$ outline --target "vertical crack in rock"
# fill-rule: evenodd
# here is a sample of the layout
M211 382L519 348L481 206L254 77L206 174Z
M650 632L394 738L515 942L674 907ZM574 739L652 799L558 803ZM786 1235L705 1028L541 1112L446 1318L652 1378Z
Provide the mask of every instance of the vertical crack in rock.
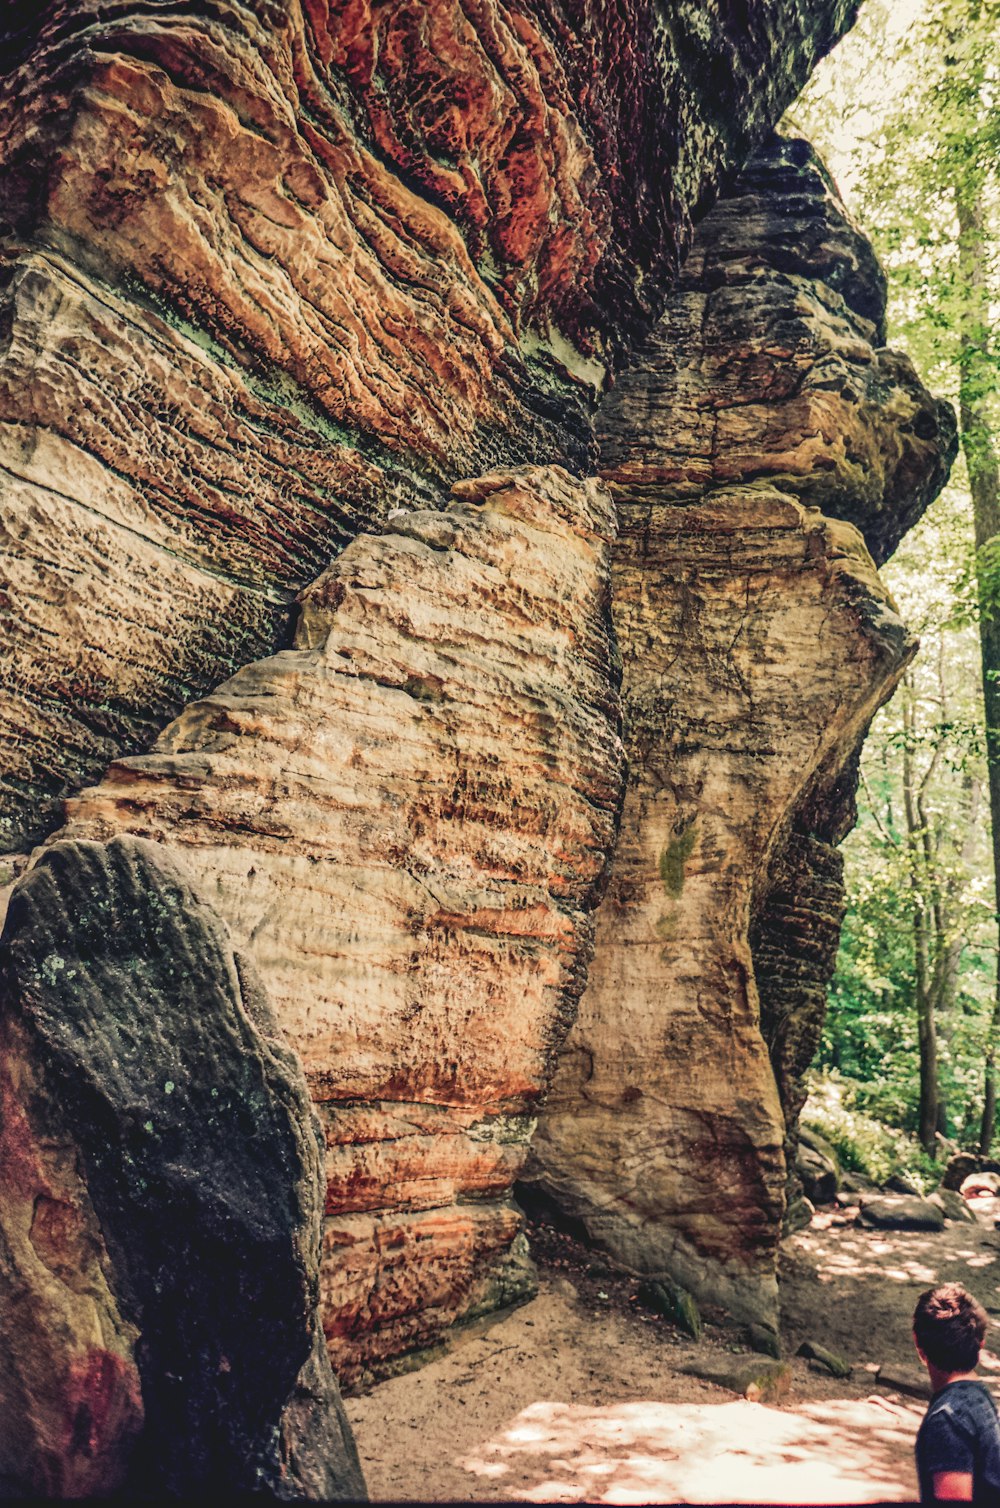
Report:
M129 837L105 844L60 842L20 881L12 896L0 949L2 1195L0 1209L0 1482L5 1492L73 1498L124 1490L142 1495L252 1492L280 1498L355 1499L365 1494L360 1467L325 1352L317 1311L322 1185L322 1149L301 1067L279 1039L271 1009L248 961L234 954L224 924L195 894L183 870L162 847Z
M180 851L261 973L282 1027L302 1057L327 1130L329 1183L322 1281L331 1353L343 1379L433 1340L457 1314L516 1295L528 1279L502 1264L521 1226L508 1194L523 1159L534 1110L584 983L595 906L614 844L623 777L617 658L610 622L611 501L598 482L576 482L558 468L529 468L460 484L448 511L412 513L384 537L360 536L304 596L294 649L248 667L170 725L151 754L113 765L103 783L71 801L65 836L102 838L126 829Z
M755 914L749 936L759 983L762 1033L770 1053L786 1125L785 1153L790 1197L802 1194L794 1169L798 1118L806 1097L804 1076L817 1051L826 1011L827 989L834 972L845 906L842 857L836 847L856 821L855 799L861 744L849 759L818 779L793 815L786 838L776 849L767 875L755 894Z
M845 771L876 708L890 694L915 647L882 588L856 523L883 559L942 484L954 452L954 420L948 407L929 397L906 358L881 349L884 283L869 247L845 216L822 166L803 142L773 141L705 221L663 320L600 414L602 468L619 504L621 531L614 564L615 621L622 649L629 781L612 881L598 916L590 979L538 1127L525 1184L636 1272L670 1274L699 1297L741 1318L776 1323L775 1257L784 1204L786 1123L799 1113L798 1076L811 1053L840 922L838 857L829 844L844 835Z
M46 0L8 8L0 33L0 546L5 564L0 619L8 692L0 709L0 849L30 846L55 827L63 795L95 779L117 753L142 750L181 708L241 665L286 644L291 600L351 538L401 505L426 507L457 478L521 462L550 460L593 471L592 411L607 370L620 366L659 310L698 211L780 115L818 59L853 20L857 0L765 0L747 10L718 0L624 0L610 11L590 0L567 9L541 0L375 4L311 0L143 6L132 0Z

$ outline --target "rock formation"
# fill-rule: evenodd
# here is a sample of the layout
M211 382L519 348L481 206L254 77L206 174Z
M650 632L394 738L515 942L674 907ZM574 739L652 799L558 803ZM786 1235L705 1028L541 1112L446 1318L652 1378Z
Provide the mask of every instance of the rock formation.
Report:
M247 961L234 954L225 929L161 847L129 838L102 844L57 843L15 888L2 947L0 1134L4 1174L0 1211L0 1485L6 1495L101 1496L117 1490L178 1496L251 1492L282 1498L357 1499L365 1489L317 1322L316 1303L323 1194L321 1145L301 1067L280 1041L264 994Z
M452 0L274 0L149 9L130 0L42 0L9 8L0 26L0 209L3 351L0 361L0 546L5 560L3 638L8 693L0 710L0 850L32 843L57 824L61 796L98 775L115 753L143 748L183 705L243 664L287 642L290 603L347 540L398 505L427 506L455 480L518 461L587 463L592 403L608 367L619 365L661 304L696 213L722 176L740 165L855 13L857 0L767 0L748 13L716 0L626 0L618 7L485 0L471 9Z
M620 806L623 753L618 735L617 660L610 634L610 497L596 482L576 483L563 471L530 469L464 484L449 511L410 513L382 537L359 536L304 596L294 648L243 670L167 728L151 754L114 763L103 784L72 799L64 836L105 838L124 829L177 850L259 969L287 1038L301 1056L327 1130L329 1184L323 1280L327 1333L340 1377L435 1338L444 1324L477 1303L520 1227L509 1198L554 1053L574 1016L591 948L591 917L612 851Z
M622 531L614 564L615 619L623 658L629 780L613 878L599 916L591 976L534 1142L530 1184L633 1270L668 1275L739 1317L776 1324L776 1244L784 1204L786 1124L800 1109L799 1076L812 1056L840 924L837 859L827 840L843 836L841 778L877 706L890 694L914 647L886 597L856 523L882 558L942 483L955 441L951 410L929 398L905 356L883 350L884 283L868 246L847 219L820 164L805 143L774 141L705 220L661 324L601 412L602 471L618 502ZM749 938L753 922L762 982L759 992ZM760 995L769 997L763 1032Z
M762 1034L769 1051L784 1118L789 1205L785 1216L794 1220L802 1191L796 1169L798 1118L806 1099L805 1074L817 1053L827 1005L827 990L834 973L846 903L843 859L837 846L853 826L861 743L846 763L838 761L813 784L792 816L754 896L749 938L759 990Z
M615 566L616 621L622 645L630 775L613 876L599 919L589 982L533 1145L534 1177L565 1213L582 1221L589 1235L636 1272L666 1274L740 1318L776 1323L776 1243L785 1199L784 1118L760 1024L759 1002L748 938L754 894L790 814L819 771L850 753L880 700L890 691L913 647L880 586L859 536L769 486L718 492L703 504L654 506L641 544L633 534Z
M34 1369L22 1351L0 1382L25 1414L13 1465L35 1489L129 1481L128 1447L169 1477L169 1431L186 1432L193 1398L225 1398L189 1468L271 1492L321 1496L324 1450L341 1485L353 1470L336 1425L326 1447L317 1433L331 1384L310 1341L310 1124L284 1051L254 1016L249 957L317 1102L326 1144L322 1322L337 1372L354 1380L434 1341L452 1321L521 1295L530 1283L511 1189L585 984L615 844L620 844L580 1023L568 1042L531 1177L625 1261L771 1320L786 1133L837 927L833 851L849 802L842 770L910 650L855 527L881 560L943 479L950 432L905 359L882 351L879 271L803 144L771 146L720 204L673 286L695 222L747 160L856 9L855 0L625 0L610 9L587 0L261 0L150 8L127 0L51 0L8 8L0 102L0 538L8 696L0 708L0 845L27 849L69 818L51 854L14 887L4 1015L31 1154L29 1183L0 1179L0 1204L25 1253L25 1194L47 1180L88 1239L31 1279L30 1302L59 1342ZM277 1250L279 1359L260 1397L194 1370L179 1402L170 1389L169 1321L142 1277L158 1238L132 1180L138 1107L178 1076L189 1038L199 1053L198 1089L183 1101L211 1189L243 1188L238 1144L211 1160L212 1105L253 1062L285 1086L249 1211L274 1201L281 1232L248 1222L245 1283L257 1283L261 1239ZM106 1011L104 953L79 947L86 999L50 960L75 958L68 895L82 908L134 893L135 947L114 957L149 1078L103 1075L110 1155L97 1157L82 1011ZM49 1445L100 1335L102 1422ZM229 1355L230 1294L220 1293L208 1356ZM818 894L826 921L819 954L798 918ZM167 960L173 948L198 1020L186 1027ZM628 792L617 638L626 661ZM758 992L750 947L777 964Z
M651 503L689 502L733 485L763 480L860 530L876 565L882 564L942 487L955 452L955 419L949 405L930 396L905 354L885 348L885 279L869 243L848 216L820 159L804 141L773 138L754 158L702 224L660 323L599 411L600 470L636 529Z

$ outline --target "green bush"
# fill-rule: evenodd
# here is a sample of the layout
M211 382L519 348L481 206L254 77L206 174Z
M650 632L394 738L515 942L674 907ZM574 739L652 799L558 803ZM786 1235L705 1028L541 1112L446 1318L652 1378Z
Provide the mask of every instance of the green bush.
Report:
M940 1170L925 1156L915 1138L886 1124L862 1108L866 1093L872 1086L856 1083L836 1073L814 1074L810 1077L810 1093L800 1119L803 1124L819 1133L833 1146L844 1169L856 1172L878 1184L884 1184L895 1174L909 1177L925 1191L939 1182Z

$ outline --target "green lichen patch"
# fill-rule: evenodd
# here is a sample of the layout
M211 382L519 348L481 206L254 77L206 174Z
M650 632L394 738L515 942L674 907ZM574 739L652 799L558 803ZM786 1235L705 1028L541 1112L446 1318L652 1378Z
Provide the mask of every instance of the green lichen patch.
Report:
M695 826L693 821L682 828L662 852L660 858L660 876L667 895L674 899L679 898L683 891L685 876L685 865L693 852L696 840Z

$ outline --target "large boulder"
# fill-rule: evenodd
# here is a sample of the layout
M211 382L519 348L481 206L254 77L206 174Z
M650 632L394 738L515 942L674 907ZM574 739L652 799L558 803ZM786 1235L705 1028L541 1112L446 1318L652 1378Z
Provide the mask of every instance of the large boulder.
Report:
M510 1198L558 1046L575 1013L592 944L592 914L605 882L617 826L624 766L610 602L611 502L601 485L575 481L559 468L528 468L463 484L448 511L408 513L381 537L360 536L304 597L294 648L245 669L165 730L152 754L116 763L102 784L73 799L65 834L103 838L124 830L154 838L184 858L262 974L283 1029L303 1059L327 1138L327 1209L322 1276L326 1330L338 1373L351 1379L432 1342L455 1317L532 1292L532 1271L516 1241L522 1221Z
M988 1171L976 1171L963 1179L959 1192L961 1197L966 1200L980 1196L994 1197L1000 1194L1000 1173Z
M839 1183L841 1176L840 1160L835 1148L827 1137L816 1129L814 1125L800 1123L797 1129L798 1141L818 1154L831 1168L837 1177Z
M12 897L0 948L0 1031L4 1063L0 1089L0 1482L6 1494L73 1498L117 1492L191 1497L245 1492L281 1498L355 1499L365 1494L360 1467L325 1351L317 1308L323 1187L321 1144L301 1067L279 1037L267 999L248 961L233 952L226 927L195 893L185 872L158 846L128 837L107 844L59 843L20 882Z
M816 1206L833 1202L838 1190L838 1169L836 1163L817 1148L800 1139L795 1160L795 1169L807 1199Z
M938 1204L918 1196L897 1195L881 1197L863 1197L860 1202L860 1217L863 1224L881 1229L938 1232L944 1228L944 1211Z

